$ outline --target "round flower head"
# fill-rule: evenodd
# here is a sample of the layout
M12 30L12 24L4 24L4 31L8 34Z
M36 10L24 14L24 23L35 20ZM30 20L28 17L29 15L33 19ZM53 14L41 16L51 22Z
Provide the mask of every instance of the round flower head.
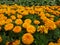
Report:
M23 22L28 23L30 24L32 22L31 19L25 19L26 20Z
M22 42L25 44L32 44L34 40L34 37L29 33L27 33L23 35L22 38Z
M11 14L15 14L17 12L15 10L11 10Z
M24 16L21 15L17 15L17 18L20 19Z
M6 30L4 31L13 30L11 29L15 26L11 23L7 23L9 24L6 24L4 28Z
M36 29L33 25L30 25L26 28L27 32L31 33L35 33Z
M15 33L17 33L21 32L21 28L22 30L21 26L15 26L13 29L14 34Z
M31 24L28 23L23 23L22 27L26 28Z
M34 24L40 24L40 21L38 20L34 20Z
M11 44L14 45L19 45L20 44L20 40L16 40Z
M15 23L18 25L20 25L24 22L20 19L16 19Z
M57 20L55 23L57 27L60 27L60 20Z
M0 20L0 24L1 26L5 24L5 20Z
M11 17L12 20L15 20L16 18L13 14Z
M51 42L47 45L56 45L52 42Z
M6 23L11 23L12 21L12 19L6 19L5 23L8 24Z
M23 16L28 15L28 11L25 10L22 12L21 13Z

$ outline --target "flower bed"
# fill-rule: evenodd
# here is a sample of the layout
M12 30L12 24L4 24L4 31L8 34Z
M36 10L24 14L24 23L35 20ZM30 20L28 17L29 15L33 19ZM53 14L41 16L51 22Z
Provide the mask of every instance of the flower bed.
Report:
M14 5L9 5L11 6L7 5L0 5L0 44L3 45L56 45L54 44L59 45L60 45L60 6L30 6L32 7L24 6L20 6L16 4Z

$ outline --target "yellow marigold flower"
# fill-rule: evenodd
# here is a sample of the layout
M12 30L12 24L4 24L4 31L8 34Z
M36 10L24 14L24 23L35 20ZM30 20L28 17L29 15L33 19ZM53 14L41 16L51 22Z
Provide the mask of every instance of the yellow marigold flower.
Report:
M29 23L30 24L32 22L31 19L25 19L24 21L25 23Z
M49 31L50 29L53 30L56 28L55 22L54 22L46 17L47 16L42 15L44 16L41 16L41 18L44 22L46 27L48 27Z
M45 16L49 17L52 16L48 13L46 13Z
M35 11L39 11L37 12L43 11L43 8L37 7L35 7Z
M30 10L30 7L26 6L25 8L26 10Z
M40 17L43 21L47 21L47 18L43 12L42 12L38 15L42 17Z
M5 15L1 14L0 13L0 17L3 17Z
M15 10L11 10L11 14L15 14L17 12Z
M60 11L60 8L56 9L59 11Z
M7 18L8 17L4 17L5 21Z
M22 38L22 42L25 44L32 44L34 40L34 37L29 33L27 33L23 35Z
M16 19L15 23L18 25L20 25L24 22L20 19Z
M0 43L1 43L3 39L2 38L0 35Z
M28 11L25 10L22 12L21 13L23 16L28 15Z
M56 45L52 42L51 42L47 45Z
M17 15L17 18L20 19L24 16L21 15Z
M11 23L7 23L9 24L6 24L4 28L6 32L7 31L10 30L15 26Z
M60 20L59 20L54 23L59 27L60 27Z
M12 20L15 20L16 18L13 14L11 17Z
M33 10L29 10L30 15L31 14L34 14L36 12Z
M11 10L9 9L8 11L7 9L5 13L9 15L7 16L10 16Z
M8 17L5 16L1 17L3 20L6 20L7 18Z
M2 13L4 13L3 9L0 9L0 13L4 14Z
M12 19L7 19L5 22L6 24L12 22Z
M14 34L15 33L17 33L21 32L22 29L21 26L15 26L13 29Z
M43 33L48 33L48 28L43 25L40 26L39 25L37 31L39 32L40 30L41 33L45 32Z
M40 24L40 21L38 20L34 20L34 24Z
M0 20L0 25L4 25L5 24L5 20Z
M31 24L28 23L23 23L22 27L26 28Z
M49 30L54 30L56 27L55 23L51 20L47 20L45 23L45 26L49 28Z
M20 40L16 40L11 44L14 45L20 45Z
M60 43L55 43L55 45L60 45Z
M33 25L30 25L26 28L27 32L31 33L35 33L36 29Z

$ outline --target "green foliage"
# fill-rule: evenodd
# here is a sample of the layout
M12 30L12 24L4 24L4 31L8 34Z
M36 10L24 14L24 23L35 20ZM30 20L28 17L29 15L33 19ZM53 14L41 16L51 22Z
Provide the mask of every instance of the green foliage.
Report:
M56 42L59 37L60 39L60 28L56 28L55 30L50 30L48 33L48 34L37 32L36 31L33 35L35 40L34 40L33 44L30 45L48 45L48 43L52 41L52 42ZM22 39L22 37L24 33L26 33L25 29L23 28L21 29L24 31L19 32L21 33L15 34L15 33L11 31L5 32L3 28L1 32L0 30L0 34L2 35L3 41L0 45L5 45L6 41L10 41L11 42L17 39L23 40ZM39 17L36 15L30 15L30 14L25 16L21 19L24 20L28 18L32 20L32 21L36 19L40 20L41 21ZM36 25L32 24L37 27L39 25ZM24 45L22 42L21 40L22 45Z
M9 5L14 4L16 4L14 3L25 6L38 5L60 5L59 2L60 4L60 0L0 0L0 4L11 4Z
M49 33L47 34L43 33L43 34L39 32L34 33L33 35L35 39L34 43L31 45L48 45L48 43L52 41L55 42L56 42L59 37L60 39L60 28L56 28L55 30L47 32ZM60 4L60 0L0 0L0 4L8 4L6 5L10 4L8 5L17 4L25 6L40 5L60 5L59 2ZM1 30L0 35L2 35L3 41L0 45L5 45L6 41L12 41L16 39L20 39L21 40L23 34L26 32L24 28L23 31L21 33L17 34L16 34L11 31L7 33L4 31L4 29L2 29L2 32ZM29 15L25 16L21 19L24 20L28 18L32 20L33 22L35 19L39 19L37 20L41 21L42 24L44 24L40 18L38 16L34 15ZM57 21L60 17L60 16L56 16L54 20L55 21ZM32 23L36 28L38 25L35 25ZM22 43L21 41L22 45L25 45Z

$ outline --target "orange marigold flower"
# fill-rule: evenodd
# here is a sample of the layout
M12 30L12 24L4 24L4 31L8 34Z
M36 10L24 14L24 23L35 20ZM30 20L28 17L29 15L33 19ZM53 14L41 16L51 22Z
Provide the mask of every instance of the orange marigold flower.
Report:
M3 39L2 38L0 35L0 43L1 43Z
M4 17L4 14L0 14L0 17Z
M28 10L30 14L34 14L36 12L33 10Z
M8 19L4 22L7 24L7 23L11 23L12 21L12 19Z
M40 24L40 21L38 20L34 20L34 24Z
M26 28L27 32L31 33L35 33L36 29L33 25L30 25Z
M14 34L15 33L17 33L21 32L22 29L21 26L15 26L13 29Z
M23 16L28 15L28 11L25 10L22 12L21 13Z
M24 22L20 19L16 19L15 23L18 25L20 25Z
M22 38L22 42L25 44L32 44L34 40L34 37L29 33L27 33L23 35Z
M15 26L11 23L7 23L9 24L6 24L4 28L6 32L7 31L10 30Z
M49 30L54 30L56 27L55 23L51 20L47 20L45 23L45 26L49 28Z
M30 24L32 22L31 19L25 19L24 21L25 23L29 23Z
M59 20L54 23L59 27L60 27L60 20Z
M0 18L4 18L2 19L5 20L8 18L6 16L4 16Z
M60 45L60 43L55 43L55 45Z
M51 42L47 45L56 45L52 42Z
M17 17L19 19L20 19L24 16L18 14Z
M49 17L52 16L48 13L46 13L45 16Z
M16 40L11 44L14 45L19 45L20 44L20 40Z
M28 23L23 23L22 27L26 28L31 24Z
M16 18L13 14L11 17L12 20L15 20Z
M42 17L41 15L41 19L44 21L46 28L47 26L49 30L54 30L56 27L55 22L54 22L46 17L44 14Z
M5 20L0 20L0 25L4 25L5 24Z
M39 12L43 11L43 8L37 7L35 7L35 11Z
M15 10L11 10L11 13L14 14L17 12Z
M11 10L8 10L4 13L8 14L8 16L10 16Z
M37 29L38 33L40 30L41 33L45 32L43 33L48 33L48 28L43 25L39 26L38 27L38 31Z

